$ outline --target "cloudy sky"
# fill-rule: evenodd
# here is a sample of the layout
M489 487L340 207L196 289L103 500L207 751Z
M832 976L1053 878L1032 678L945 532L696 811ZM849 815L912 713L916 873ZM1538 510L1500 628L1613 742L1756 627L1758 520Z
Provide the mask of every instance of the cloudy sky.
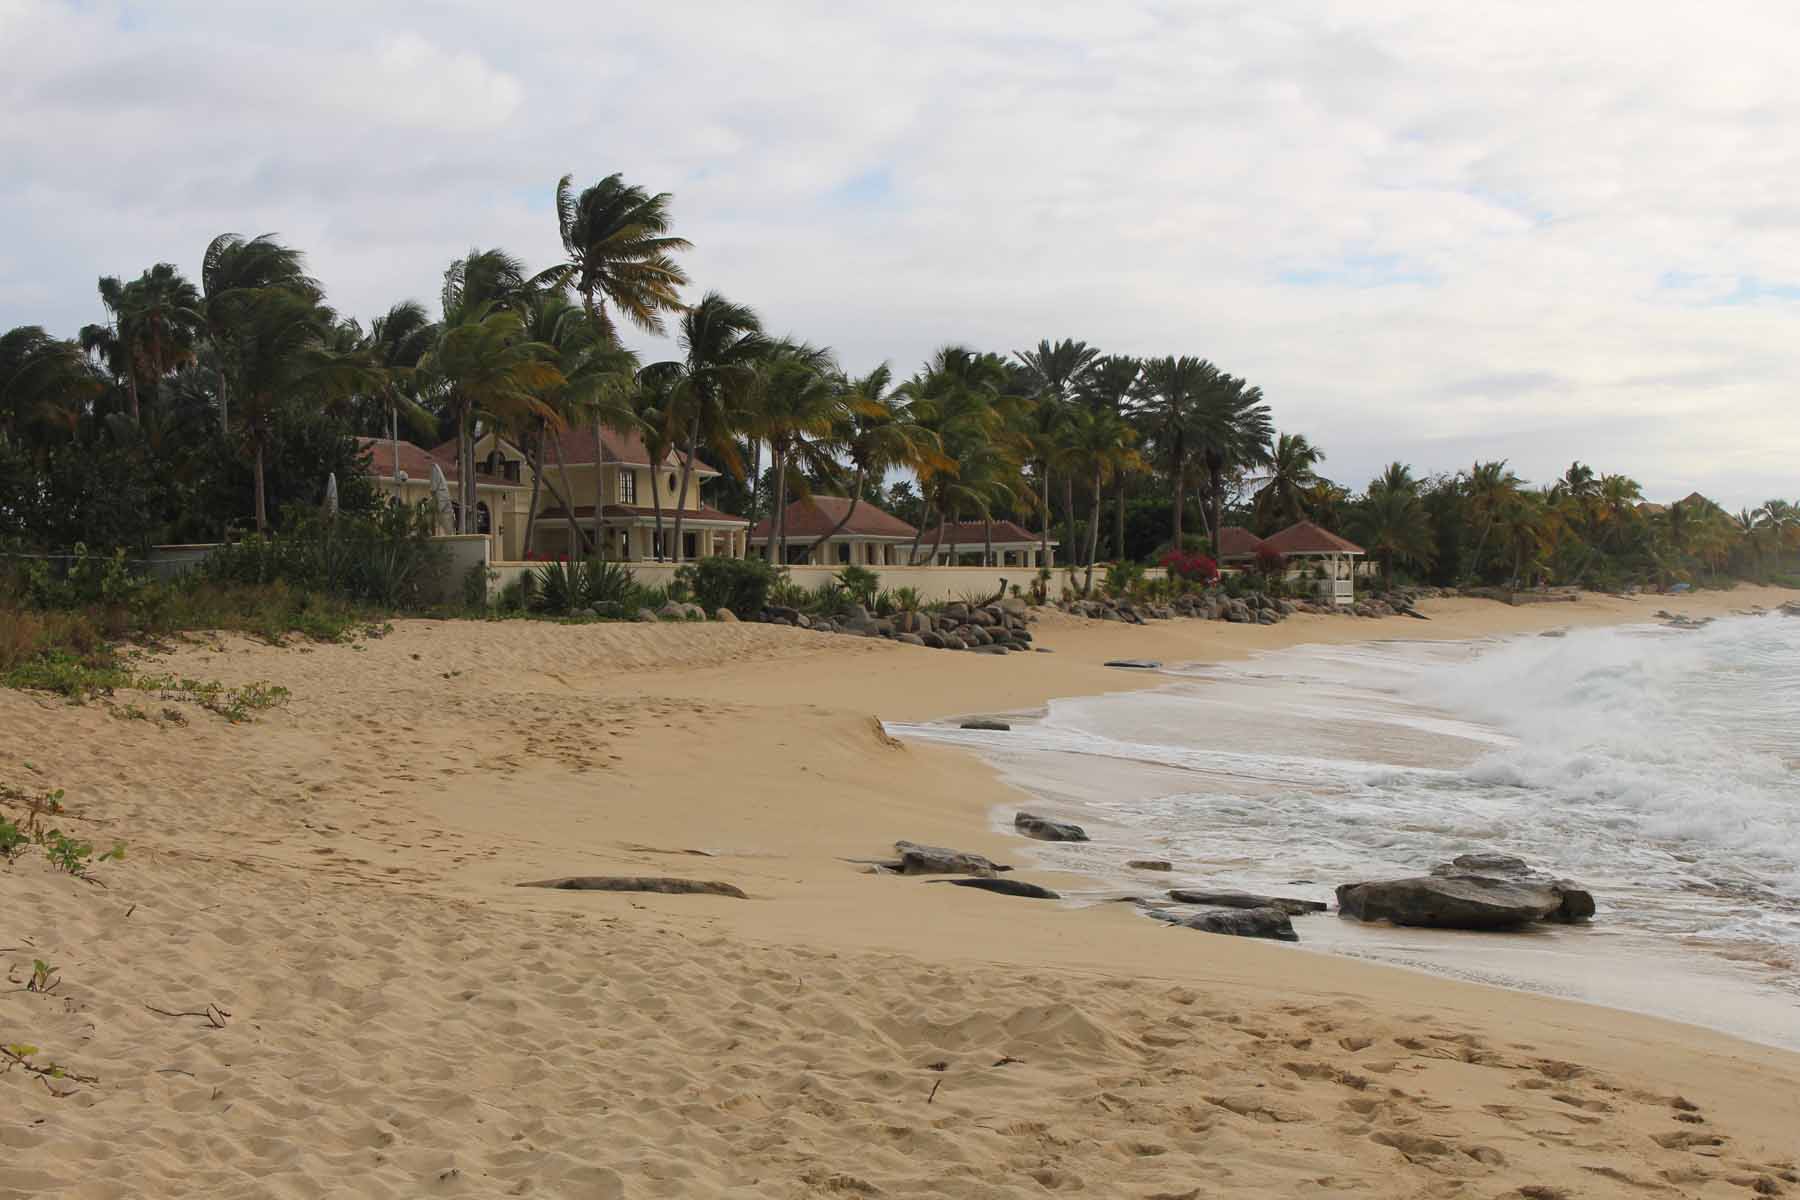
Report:
M274 232L305 249L339 310L366 317L407 296L431 301L446 262L473 246L503 246L541 267L557 254L550 193L565 171L584 184L611 172L673 196L695 283L757 306L771 327L833 346L852 370L888 359L905 372L949 340L1002 351L1071 336L1119 353L1203 355L1263 386L1282 429L1305 431L1328 450L1327 473L1357 487L1392 457L1431 471L1502 456L1533 481L1554 477L1573 457L1636 476L1654 499L1702 489L1732 507L1800 493L1800 6L1788 1L1511 0L1479 5L1426 0L1174 0L1164 3L554 3L0 0L0 328L31 321L65 334L100 316L93 281L169 259L191 273L213 234Z

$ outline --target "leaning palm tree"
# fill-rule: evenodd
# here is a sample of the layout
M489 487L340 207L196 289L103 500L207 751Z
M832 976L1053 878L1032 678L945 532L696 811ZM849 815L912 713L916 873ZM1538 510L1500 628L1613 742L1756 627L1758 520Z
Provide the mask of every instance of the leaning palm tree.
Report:
M1052 512L1050 499L1051 465L1061 435L1061 427L1076 393L1087 385L1101 352L1083 342L1065 339L1055 343L1042 339L1034 350L1014 352L1014 357L1024 369L1036 403L1025 410L1026 430L1040 491L1041 527L1040 534L1042 561L1048 562L1049 526ZM1065 523L1072 523L1072 497L1065 493Z
M493 317L510 314L517 319L506 336L522 340L524 324L541 287L527 276L520 260L500 249L473 249L464 257L453 261L446 270L440 296L442 316L433 345L425 358L440 365L426 376L440 391L439 399L457 429L457 453L459 525L472 520L476 502L472 434L480 403L471 397L442 390L453 385L441 368L448 339L456 337L458 347L455 357L465 361L468 350L481 345L487 351L496 353L495 332L504 326L488 324ZM541 348L530 353L543 357L546 352Z
M563 379L552 359L551 347L527 339L525 322L516 311L487 302L445 327L421 365L421 371L439 387L448 415L455 424L458 446L459 491L462 497L458 513L458 532L469 533L475 529L475 488L472 447L476 420L488 417L497 427L519 425L536 416L554 414L555 409L542 398L562 385Z
M212 239L203 256L200 279L202 294L195 314L209 343L215 377L221 430L230 430L228 378L235 361L235 350L247 299L261 289L281 287L299 292L317 302L324 296L318 282L305 273L303 256L300 251L281 245L271 233L248 239L228 232Z
M758 379L757 367L772 343L763 334L760 320L753 310L713 291L681 315L678 342L683 357L646 366L653 386L667 387L670 404L665 414L672 443L678 447L682 457L673 530L673 557L679 562L683 553L683 516L697 450L704 444L735 476L743 469L733 435L745 422L746 411Z
M616 172L576 194L572 188L572 175L563 176L555 190L559 232L568 260L547 274L574 288L599 332L617 336L607 309L609 304L639 328L652 333L662 333L664 314L682 309L678 290L689 281L671 255L692 248L687 240L669 235L669 193L649 194L641 187L626 184Z
M1263 485L1252 498L1258 523L1266 528L1276 519L1284 519L1291 524L1308 516L1308 497L1317 490L1323 481L1316 468L1325 456L1304 434L1280 434L1270 455Z
M829 434L849 417L844 391L837 385L834 371L820 368L821 356L809 347L779 343L764 357L752 406L746 414L744 428L752 440L768 443L775 477L769 544L772 561L786 562L786 512L790 479L804 480L810 475L829 477L836 474L839 466L830 454Z
M830 436L833 447L847 458L854 473L848 489L850 502L839 521L808 548L809 559L848 525L862 499L867 480L872 476L878 483L892 470L918 470L941 459L939 438L915 418L908 398L893 388L891 369L884 363L863 377L842 381L844 409Z
M285 289L263 289L248 301L243 317L237 365L237 425L252 456L254 479L254 515L259 532L268 529L265 465L284 408L298 404L324 406L376 382L377 372L363 355L341 353L326 344L334 320L331 312L303 294Z
M0 335L0 446L27 447L40 450L52 442L74 435L87 408L103 389L102 383L76 343L53 338L39 326L20 326Z

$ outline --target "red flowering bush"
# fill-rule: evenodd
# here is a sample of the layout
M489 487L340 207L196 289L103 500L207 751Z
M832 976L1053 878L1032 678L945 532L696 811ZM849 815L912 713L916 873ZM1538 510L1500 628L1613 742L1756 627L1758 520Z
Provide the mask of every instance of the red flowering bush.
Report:
M1195 551L1171 550L1163 555L1159 561L1170 577L1192 582L1209 584L1217 581L1220 573L1217 563L1209 556Z

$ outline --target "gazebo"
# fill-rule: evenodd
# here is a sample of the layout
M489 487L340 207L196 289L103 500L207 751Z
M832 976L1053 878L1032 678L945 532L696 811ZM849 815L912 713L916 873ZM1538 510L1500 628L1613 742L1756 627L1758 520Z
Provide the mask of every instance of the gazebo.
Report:
M1314 566L1324 569L1325 577L1319 584L1320 599L1342 606L1354 603L1354 578L1357 559L1367 554L1363 548L1336 535L1309 521L1301 521L1263 540L1261 548L1278 553L1292 566Z

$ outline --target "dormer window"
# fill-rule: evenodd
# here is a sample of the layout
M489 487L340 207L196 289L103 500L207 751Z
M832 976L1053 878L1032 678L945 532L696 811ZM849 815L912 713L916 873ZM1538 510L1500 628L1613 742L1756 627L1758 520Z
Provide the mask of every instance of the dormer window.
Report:
M628 505L636 505L636 478L634 470L624 469L619 472L619 502Z

